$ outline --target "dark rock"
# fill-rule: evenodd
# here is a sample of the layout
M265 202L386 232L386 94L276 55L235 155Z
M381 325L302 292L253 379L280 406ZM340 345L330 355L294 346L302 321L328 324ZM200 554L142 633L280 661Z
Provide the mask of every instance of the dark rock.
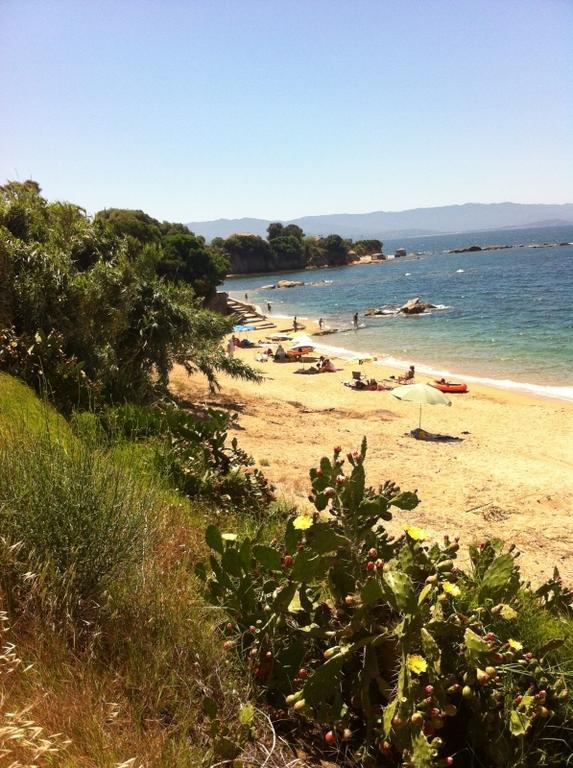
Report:
M449 253L459 253L478 252L482 250L482 247L478 245L473 245L468 247L459 249L454 249L449 251Z

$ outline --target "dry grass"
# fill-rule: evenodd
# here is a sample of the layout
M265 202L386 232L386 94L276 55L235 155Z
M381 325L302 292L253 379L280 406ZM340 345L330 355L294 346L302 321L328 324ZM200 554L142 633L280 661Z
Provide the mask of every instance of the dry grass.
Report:
M25 666L17 653L16 646L10 642L4 642L0 651L0 764L13 768L30 768L47 764L47 760L65 751L71 742L60 733L52 733L38 723L33 715L34 708L32 704L14 707L15 701L15 691L20 676L29 672L30 668ZM0 611L0 632L5 636L8 631L8 616L4 611Z

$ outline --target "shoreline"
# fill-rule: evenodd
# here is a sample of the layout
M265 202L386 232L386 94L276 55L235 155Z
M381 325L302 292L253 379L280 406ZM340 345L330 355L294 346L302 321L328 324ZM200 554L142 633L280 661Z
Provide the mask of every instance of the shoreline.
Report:
M417 371L425 377L464 380L473 387L484 388L518 394L524 397L530 397L535 401L555 401L563 403L573 404L573 385L562 386L550 384L540 384L529 382L522 382L506 378L500 379L490 376L482 376L479 372L471 373L461 373L445 368L437 368L419 361L396 358L374 350L363 351L320 341L320 353L340 359L350 359L360 353L370 355L378 366L402 371L411 364L415 365ZM339 337L354 329L343 329L324 334L320 331L317 319L296 315L300 321L311 326L312 330L308 330L309 335L325 338ZM254 308L257 313L271 322L290 323L293 316L276 314L265 315L261 306L254 303L248 303L237 298L231 297L236 304L242 305L245 309Z

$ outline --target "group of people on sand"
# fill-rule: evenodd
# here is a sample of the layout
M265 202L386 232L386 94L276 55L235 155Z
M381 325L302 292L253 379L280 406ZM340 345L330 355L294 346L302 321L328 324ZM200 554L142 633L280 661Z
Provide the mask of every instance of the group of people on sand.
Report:
M248 339L240 339L233 335L229 340L227 344L227 351L228 355L232 357L236 348L252 348L256 346L254 342L253 342Z
M415 383L415 365L410 365L408 369L399 377L391 376L385 379L380 384L374 379L368 379L360 374L353 373L352 381L342 382L347 386L359 390L368 390L389 389L396 385ZM280 342L274 351L270 346L258 352L256 359L259 363L271 360L278 362L301 358L302 354L289 349L288 353ZM329 358L321 355L316 364L299 370L298 372L311 373L336 372L338 370L334 362ZM227 352L231 357L237 347L246 347L265 346L261 340L258 344L246 339L240 340L234 334L229 340L227 346ZM299 325L296 315L293 319L293 330L298 330ZM354 313L353 322L355 329L358 325L358 313ZM319 319L319 327L323 328L323 318Z
M342 383L351 389L360 390L386 390L394 388L397 385L414 383L415 377L415 368L412 364L405 373L397 378L393 376L391 376L380 383L375 379L369 379L365 377L359 372L353 372L353 379Z

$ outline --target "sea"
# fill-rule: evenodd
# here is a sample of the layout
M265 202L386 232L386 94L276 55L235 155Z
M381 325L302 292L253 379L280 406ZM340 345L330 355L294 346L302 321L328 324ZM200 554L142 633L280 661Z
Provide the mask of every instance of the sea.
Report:
M573 225L415 237L384 241L383 253L392 255L397 248L406 248L407 256L377 263L316 270L228 278L223 287L234 298L257 305L263 313L278 319L298 317L298 321L323 319L325 326L338 332L320 339L333 352L348 357L357 352L372 354L382 364L400 368L414 364L419 372L573 401ZM415 296L437 308L418 315L395 314L393 310ZM449 251L470 246L509 245L508 249L453 254ZM305 282L303 286L281 289L269 288L280 279ZM381 308L388 313L381 316L363 316L368 308ZM359 313L359 328L353 329L353 313Z

